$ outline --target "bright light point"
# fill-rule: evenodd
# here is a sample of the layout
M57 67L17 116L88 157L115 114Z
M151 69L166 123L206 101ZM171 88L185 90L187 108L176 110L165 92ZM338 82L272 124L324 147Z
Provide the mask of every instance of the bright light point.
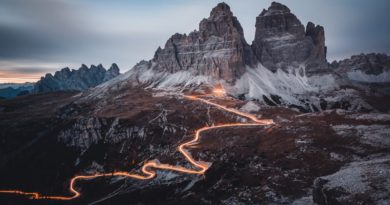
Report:
M226 95L226 92L221 85L218 85L214 87L213 91L212 91L215 96L222 96Z

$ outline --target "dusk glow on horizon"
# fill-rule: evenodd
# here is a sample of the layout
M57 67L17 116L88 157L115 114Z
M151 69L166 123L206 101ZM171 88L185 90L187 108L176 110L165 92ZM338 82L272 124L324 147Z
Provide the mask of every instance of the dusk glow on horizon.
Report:
M38 74L40 73L34 74L27 74L13 73L15 74L9 73L0 73L0 83L22 83L31 82L35 82L41 78L41 76L44 76L45 74L46 73Z

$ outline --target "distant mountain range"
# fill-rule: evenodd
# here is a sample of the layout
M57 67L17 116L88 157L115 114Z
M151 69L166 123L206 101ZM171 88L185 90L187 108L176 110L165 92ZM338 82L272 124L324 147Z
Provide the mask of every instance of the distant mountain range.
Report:
M64 68L53 75L49 73L40 79L35 85L33 91L35 93L45 92L60 91L82 91L92 87L94 87L115 77L119 75L120 73L118 66L114 62L107 71L100 63L98 66L92 65L88 68L84 63L78 70L71 70L68 68Z
M35 83L24 83L20 84L12 83L8 83L0 84L0 98L8 99L23 95L34 93L50 92L59 91L82 91L100 84L109 80L121 74L118 67L114 62L111 66L107 71L101 64L97 65L99 66L91 65L89 69L84 63L80 68L76 70L65 68L55 72L54 77L52 74L48 73L37 82Z
M7 99L13 98L17 96L29 94L33 89L34 87L34 83L2 83L4 84L0 84L0 98Z

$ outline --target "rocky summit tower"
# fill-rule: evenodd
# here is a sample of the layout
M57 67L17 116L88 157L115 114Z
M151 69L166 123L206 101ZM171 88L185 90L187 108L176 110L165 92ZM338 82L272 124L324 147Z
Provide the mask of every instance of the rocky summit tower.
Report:
M255 38L252 44L253 50L257 58L264 66L273 71L280 69L286 70L289 67L297 67L304 64L307 68L306 71L309 73L323 69L327 66L324 27L320 26L316 26L310 22L307 24L306 29L300 21L290 10L287 6L279 3L273 2L267 11L265 8L256 19L256 29Z

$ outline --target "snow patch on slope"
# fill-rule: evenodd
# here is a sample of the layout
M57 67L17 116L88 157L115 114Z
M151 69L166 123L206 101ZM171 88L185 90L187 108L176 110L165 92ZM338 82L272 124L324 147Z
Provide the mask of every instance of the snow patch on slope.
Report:
M135 66L135 67L128 71L123 74L121 74L112 79L101 84L89 90L91 92L87 93L87 96L85 97L90 98L101 98L106 94L119 89L123 86L126 86L128 82L129 83L131 84L132 83L128 81L133 81L137 73L137 70L147 70L149 64L145 63L140 63Z
M326 92L339 87L333 75L312 76L308 78L305 74L305 70L304 66L297 68L291 67L287 72L280 70L273 72L264 67L260 64L255 68L246 67L246 72L236 81L234 85L227 83L223 80L213 78L209 76L197 75L189 71L180 71L175 73L163 72L159 72L154 69L154 63L143 61L135 66L132 70L98 86L89 93L87 97L102 97L106 94L125 87L138 86L180 93L187 89L198 89L200 85L212 86L218 84L222 84L228 94L235 96L245 95L246 99L257 99L264 102L264 96L272 101L276 101L272 97L277 96L281 98L277 104L281 103L285 105L298 105L308 107L302 99L307 99L318 108L320 103L319 98L315 96L320 92ZM311 106L308 109L314 110Z
M240 108L241 111L248 112L248 113L252 112L256 112L260 110L260 108L257 104L252 101L250 101L248 102Z
M292 104L302 104L295 96L307 93L317 93L326 89L333 89L337 87L334 77L330 75L326 75L309 77L305 76L305 71L303 67L296 69L291 68L287 73L279 69L274 73L261 65L256 68L247 68L247 72L238 80L234 86L227 89L229 93L236 94L236 95L245 94L247 98L263 99L263 95L268 97L272 94L280 96L283 100Z
M197 76L187 71L181 71L173 74L161 73L157 74L157 76L161 76L159 81L157 81L156 86L156 88L164 89L165 88L171 88L180 85L184 87L182 88L186 88L187 86L200 85L204 83L210 84L212 81L211 77L201 75Z
M199 86L206 86L211 87L217 84L221 84L229 94L237 97L243 95L248 99L258 99L261 103L267 100L272 101L276 104L301 106L309 110L315 111L321 108L319 95L338 88L338 84L334 76L330 74L314 76L309 77L305 75L305 67L301 66L298 68L291 67L287 72L280 70L273 72L259 64L256 68L247 67L245 72L233 85L219 79L214 79L210 76L198 75L190 71L181 71L174 73L155 71L155 63L143 61L135 66L133 69L109 81L98 86L86 96L102 98L107 93L127 87L138 86L166 91L180 93L186 90L195 90L199 92L203 89ZM360 105L354 106L359 107Z

